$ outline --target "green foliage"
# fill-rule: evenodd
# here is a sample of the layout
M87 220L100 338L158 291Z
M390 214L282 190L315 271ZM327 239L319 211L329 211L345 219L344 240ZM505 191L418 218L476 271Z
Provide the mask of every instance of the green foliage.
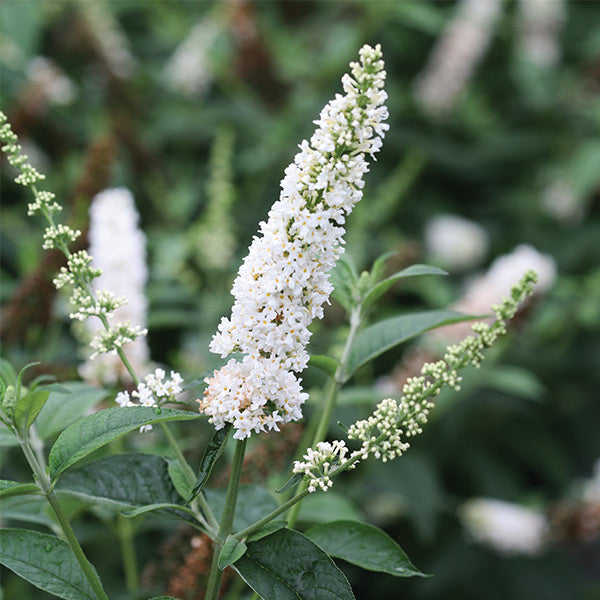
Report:
M198 478L197 482L188 498L187 503L191 502L202 490L208 481L216 462L221 455L227 443L231 429L231 425L227 424L224 428L215 431L205 449L200 464Z
M316 525L308 529L304 534L328 554L336 558L340 558L367 570L386 573L399 577L424 576L421 572L414 567L403 550L391 537L381 530L373 526L355 521L333 521L322 524Z
M127 408L113 407L92 414L77 421L62 432L52 447L49 457L49 471L51 478L55 480L66 469L95 450L127 433L135 430L144 425L164 422L192 420L196 419L201 415L175 409L162 409L160 413L156 409L148 407L131 407Z
M36 419L46 402L49 396L49 392L42 390L33 390L22 396L17 401L14 411L14 423L23 438L26 435L29 429Z
M354 595L344 575L324 552L303 535L293 530L282 529L269 536L257 541L249 543L245 554L234 564L234 568L258 595L265 600L295 600L299 598L306 600L347 600L354 599Z
M38 486L34 484L24 484L19 482L6 480L0 480L0 498L5 498L15 496L34 494L40 493L40 490Z
M247 544L231 536L226 539L218 559L218 567L222 570L229 566L233 565L237 561L243 556L247 549Z
M257 485L244 485L239 488L237 506L233 527L233 533L240 531L248 527L277 508L278 504L273 496L269 491L262 487ZM206 499L216 517L220 518L222 514L225 503L226 490L221 490L205 489Z
M50 386L50 394L36 421L36 431L43 440L49 440L61 432L67 427L82 417L107 396L108 392L102 388L94 387L79 381L61 382L60 386Z
M70 549L66 542L54 536L28 530L7 528L0 530L0 563L13 571L37 587L66 600L95 600L96 596L85 578Z
M139 506L162 503L178 504L180 499L169 475L167 461L160 456L139 454L120 454L105 457L76 470L72 470L62 476L57 489L77 495L91 501L107 500L121 505L132 506Z
M344 380L348 379L356 370L386 351L433 328L472 319L474 318L454 311L434 310L393 317L378 322L367 327L358 333L352 347Z

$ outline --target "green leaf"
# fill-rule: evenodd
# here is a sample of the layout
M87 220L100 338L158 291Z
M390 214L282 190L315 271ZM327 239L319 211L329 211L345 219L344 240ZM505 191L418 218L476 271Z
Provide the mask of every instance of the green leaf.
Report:
M361 405L374 405L390 395L376 390L371 386L351 386L349 387L344 387L338 394L338 406Z
M442 310L432 310L389 318L378 322L361 331L356 337L349 358L345 381L360 367L386 351L407 340L439 326L472 319L472 317L454 311Z
M354 595L346 578L328 555L305 536L293 530L282 529L265 538L248 544L247 552L232 566L249 586L264 600L354 600Z
M388 258L392 256L397 254L397 251L388 251L380 256L375 260L371 269L371 279L374 285L380 281L384 272L385 264Z
M239 488L237 506L232 531L234 532L243 530L262 518L277 508L278 504L269 491L264 488L257 485L246 485ZM205 489L206 499L214 514L218 519L222 515L225 502L226 490L217 490Z
M268 523L260 529L249 535L246 541L249 542L257 541L277 531L286 527L288 522L285 520L275 520Z
M23 529L1 529L0 534L0 563L37 587L66 600L96 600L96 596L84 575L71 550L66 542L54 536Z
M151 512L167 509L173 509L170 514L173 514L178 511L184 512L191 516L195 521L197 520L192 510L187 507L173 503L157 503L150 505L144 506L136 509L122 512L124 516L131 518Z
M3 522L14 521L29 523L33 523L51 528L54 525L47 513L48 503L44 497L37 495L27 495L23 496L17 496L0 498L0 512Z
M41 411L36 422L36 430L39 436L44 440L51 438L88 413L91 409L108 395L107 391L101 388L94 387L82 382L66 382L59 385L55 384L46 387L50 392L47 402Z
M198 496L206 484L210 476L215 464L221 455L227 443L231 428L231 424L227 424L224 428L215 431L206 447L200 463L198 479L186 503L188 503Z
M0 358L0 378L3 379L6 385L11 385L16 386L17 380L17 373L12 364L6 359Z
M519 367L498 365L494 365L493 368L488 368L485 373L484 384L488 387L512 396L517 396L534 400L538 400L544 392L545 388L538 378L531 372Z
M161 422L174 421L193 420L202 416L198 413L165 408L158 414L155 408L149 407L113 407L92 414L79 420L62 432L51 449L49 457L49 472L52 480L56 480L62 472L82 458L111 441L144 425Z
M338 361L331 357L324 355L311 355L309 361L309 366L311 366L321 370L322 371L332 378L334 378L339 364Z
M303 475L302 473L294 473L285 483L280 489L275 490L275 492L279 494L282 493L294 485L302 479Z
M447 272L436 267L420 264L416 264L408 267L394 274L373 286L365 296L362 303L363 311L372 305L400 279L416 276L427 275L447 275Z
M334 288L332 293L332 297L343 306L348 313L350 314L355 303L354 292L356 288L358 280L358 276L354 267L347 257L342 257L330 274L330 280Z
M320 523L338 519L353 520L361 521L362 516L355 507L351 500L346 496L331 490L324 494L310 494L303 500L298 517L301 522Z
M190 496L192 492L192 487L187 478L184 470L180 462L175 459L170 459L168 462L168 473L171 480L180 497L184 500L187 500Z
M384 532L376 527L355 521L342 520L312 526L305 534L309 538L329 555L344 560L367 570L386 573L399 577L424 576L424 574L414 567L401 547L389 536Z
M161 456L140 454L125 454L121 455L111 455L93 462L83 467L64 474L56 489L90 499L105 499L121 505L136 506L153 505L159 503L178 504L180 498L169 475L167 462Z
M7 427L4 424L0 423L0 447L8 447L19 446L19 443L14 433Z
M48 398L50 392L42 390L33 390L18 399L15 407L14 418L14 422L21 435L25 436L40 412Z
M218 565L219 569L223 570L227 567L230 566L243 556L247 549L247 545L242 541L239 540L229 535L224 544L218 559Z
M39 487L34 484L26 484L19 482L7 480L0 480L0 498L4 498L14 496L36 494L41 493Z

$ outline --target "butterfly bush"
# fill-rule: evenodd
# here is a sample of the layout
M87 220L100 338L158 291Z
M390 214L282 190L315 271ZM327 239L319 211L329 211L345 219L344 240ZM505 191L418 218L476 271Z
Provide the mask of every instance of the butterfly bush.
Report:
M236 439L243 439L255 432L278 429L278 425L302 418L301 406L307 399L296 374L306 367L309 357L305 349L311 335L308 328L313 319L323 317L323 307L333 288L327 276L342 252L345 217L362 196L363 178L368 169L366 155L373 155L381 148L383 135L389 126L383 122L389 114L384 104L387 95L383 88L386 75L380 47L364 46L360 51L360 61L351 63L351 72L341 78L345 95L338 95L325 106L315 123L318 127L309 142L304 139L293 162L285 171L280 198L270 210L267 221L260 224L260 235L255 237L231 290L235 300L230 318L223 318L210 345L211 351L225 357L236 352L244 355L241 360L231 359L207 381L208 387L199 406L218 430L232 422Z

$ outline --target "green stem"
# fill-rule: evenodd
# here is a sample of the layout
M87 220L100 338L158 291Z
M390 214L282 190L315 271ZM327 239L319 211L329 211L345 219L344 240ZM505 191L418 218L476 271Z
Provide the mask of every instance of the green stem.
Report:
M237 440L232 465L230 479L228 487L223 511L217 536L214 542L214 550L209 578L206 591L205 600L217 600L222 576L221 570L219 568L218 561L224 542L231 533L235 512L243 462L247 439Z
M36 477L37 482L40 488L43 492L53 512L57 519L66 541L70 547L86 578L90 584L98 600L110 600L104 590L95 570L85 555L68 520L65 515L58 499L51 489L51 486L46 474L37 461L35 454L27 441L18 438L22 449L29 464Z
M125 575L126 587L128 591L134 591L139 589L139 585L138 568L134 542L134 533L132 520L125 517L119 513L118 520L119 536L120 540L123 565Z

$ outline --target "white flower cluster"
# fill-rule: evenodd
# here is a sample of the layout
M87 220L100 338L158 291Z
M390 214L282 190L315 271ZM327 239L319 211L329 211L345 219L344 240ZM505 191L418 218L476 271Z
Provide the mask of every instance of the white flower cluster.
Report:
M426 223L424 236L427 249L433 260L445 268L452 270L467 270L479 264L485 256L489 243L489 237L486 230L478 223L457 215L444 214L435 216Z
M420 434L434 404L430 399L436 397L444 386L459 391L461 379L459 371L467 365L478 367L484 358L483 350L491 346L499 336L506 332L505 320L512 318L516 312L519 304L531 293L536 278L534 273L530 271L523 276L520 282L511 289L509 298L505 298L500 305L492 307L496 315L496 321L491 325L481 322L473 324L471 328L476 335L469 335L459 343L448 347L442 360L423 364L420 376L409 378L403 387L400 401L389 398L382 401L368 419L356 422L348 430L348 438L362 441L361 449L355 453L362 461L371 454L385 462L399 456L409 448L409 443L404 439Z
M544 547L549 531L549 526L544 515L537 511L520 505L495 499L479 498L467 501L461 508L459 512L462 521L470 536L476 541L492 548L504 554L523 554L533 556L539 554Z
M143 406L148 407L159 406L167 402L174 401L177 395L182 392L182 388L183 380L180 374L174 371L170 371L170 378L166 378L166 374L163 369L157 368L155 372L147 375L144 380L138 384L136 389L130 394L126 391L118 393L115 399L116 403L123 408L137 406ZM140 428L140 432L148 431L152 429L152 425L145 425ZM136 397L137 403L131 399Z
M559 33L565 20L566 4L565 0L519 0L519 29L518 44L521 55L528 62L541 68L551 68L558 62L561 52Z
M210 15L195 25L184 40L179 45L169 60L164 70L164 78L167 85L172 89L189 98L198 98L204 95L210 87L213 77L208 53L221 30L219 23L215 18Z
M259 432L301 417L301 406L307 398L293 372L302 372L309 360L305 349L310 337L308 327L313 318L322 318L324 305L333 289L327 275L342 252L345 216L362 196L363 176L368 170L365 154L374 154L382 145L381 139L388 127L383 121L389 116L384 103L388 95L383 90L385 74L380 47L364 46L360 51L360 63L351 63L351 73L341 78L345 95L337 95L322 111L316 123L318 127L309 142L303 141L293 163L286 170L280 198L270 210L267 221L260 224L261 236L254 239L232 288L235 301L230 318L223 318L211 344L211 351L226 356L234 351L246 354L241 362L232 359L211 378L207 378L208 388L200 405L217 429L227 422L233 423L237 440L248 437L252 431Z
M120 358L116 354L116 349L126 344L127 356L135 371L148 370L149 352L145 336L147 304L144 288L147 278L147 269L145 257L145 238L138 225L139 217L131 193L125 188L107 189L95 196L90 207L89 251L93 258L91 266L102 273L92 281L95 298L91 306L87 306L85 299L73 294L77 308L72 317L82 319L94 314L104 313L112 330L106 331L100 319L92 319L85 321L87 333L94 338L91 343L95 352L90 359L80 367L80 373L84 379L96 383L113 383L127 375ZM103 310L102 300L115 302L108 311ZM90 256L86 254L78 260L84 262ZM123 303L120 298L126 298L127 302ZM111 290L110 296L105 290Z
M421 433L421 425L426 422L429 412L433 407L433 403L421 397L416 401L402 398L399 402L391 398L384 399L368 419L359 421L349 427L348 438L362 441L361 449L355 453L361 460L366 460L370 453L377 459L381 459L384 463L402 455L411 445L401 437L408 437ZM410 382L404 387L414 387L414 382Z
M415 95L423 110L433 116L445 115L451 111L461 93L467 84L488 46L492 33L493 26L501 8L501 0L460 0L456 14L435 45L424 70L417 79L415 85Z
M345 462L348 451L344 441L337 440L331 443L327 442L318 442L316 450L309 448L304 456L304 462L300 461L294 461L293 473L303 473L308 483L308 488L309 494L318 490L326 491L334 484L329 475L331 471ZM346 468L353 468L353 464Z

